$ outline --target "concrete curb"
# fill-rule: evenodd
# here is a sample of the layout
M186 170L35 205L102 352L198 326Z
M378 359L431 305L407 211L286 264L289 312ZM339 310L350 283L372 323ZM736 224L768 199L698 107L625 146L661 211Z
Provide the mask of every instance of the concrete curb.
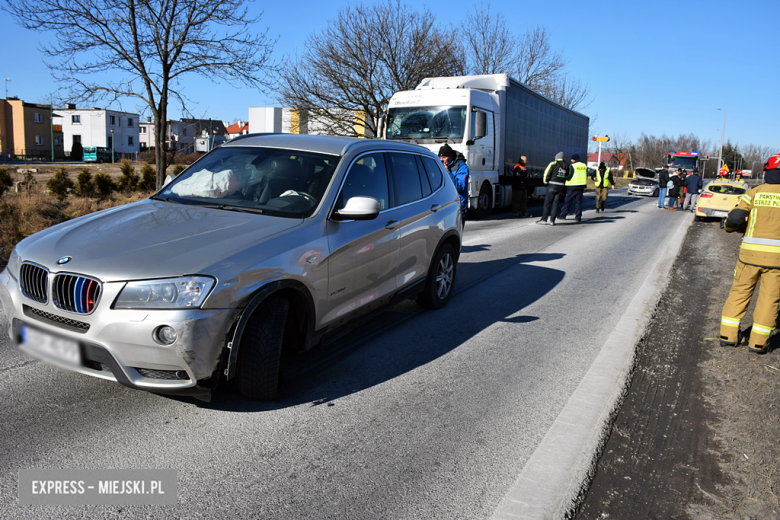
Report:
M522 471L517 480L491 517L498 520L535 519L556 519L568 517L584 496L592 479L601 450L608 437L612 419L622 401L634 362L636 345L644 335L667 283L668 275L681 248L688 229L694 220L691 215L685 215L672 237L663 246L656 262L583 379Z

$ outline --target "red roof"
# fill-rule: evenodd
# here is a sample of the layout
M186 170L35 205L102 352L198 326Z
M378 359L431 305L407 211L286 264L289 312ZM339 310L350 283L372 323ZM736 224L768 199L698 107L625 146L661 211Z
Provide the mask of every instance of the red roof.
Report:
M241 134L249 132L249 123L244 121L243 127L239 126L239 123L235 123L227 127L226 131L230 134Z
M626 162L628 157L627 154L614 154L617 161L619 165L624 165ZM607 163L613 158L613 154L605 153L601 153L601 161ZM598 153L593 153L588 156L587 162L598 162Z

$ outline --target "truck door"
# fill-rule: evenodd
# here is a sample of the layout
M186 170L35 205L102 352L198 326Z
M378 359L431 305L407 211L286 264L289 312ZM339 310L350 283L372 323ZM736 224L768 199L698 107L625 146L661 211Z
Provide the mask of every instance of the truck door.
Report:
M479 139L474 140L475 145L471 147L472 153L470 154L469 169L476 171L489 171L495 169L495 121L493 112L484 110L478 109L486 114L486 135ZM471 114L470 137L472 140L476 134L476 118L474 113Z

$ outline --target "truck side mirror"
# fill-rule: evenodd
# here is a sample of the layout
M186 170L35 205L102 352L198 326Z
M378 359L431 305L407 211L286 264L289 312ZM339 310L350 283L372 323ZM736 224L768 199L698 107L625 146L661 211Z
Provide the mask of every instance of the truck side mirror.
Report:
M486 136L487 132L486 133L487 120L486 113L482 111L478 110L475 113L476 121L475 130L475 134L472 139L479 139Z

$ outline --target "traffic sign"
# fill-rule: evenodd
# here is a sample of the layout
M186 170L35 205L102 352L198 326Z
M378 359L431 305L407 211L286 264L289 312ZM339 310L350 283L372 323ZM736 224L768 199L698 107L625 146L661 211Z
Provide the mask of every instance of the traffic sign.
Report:
M599 142L607 142L610 140L609 136L595 136L591 139L594 141Z

